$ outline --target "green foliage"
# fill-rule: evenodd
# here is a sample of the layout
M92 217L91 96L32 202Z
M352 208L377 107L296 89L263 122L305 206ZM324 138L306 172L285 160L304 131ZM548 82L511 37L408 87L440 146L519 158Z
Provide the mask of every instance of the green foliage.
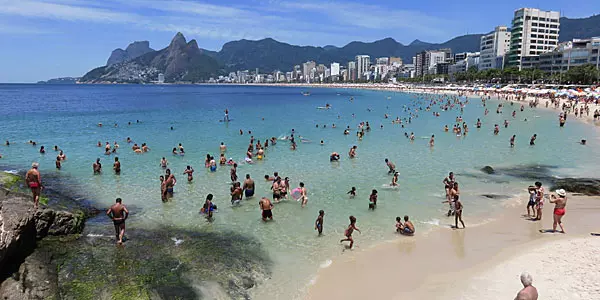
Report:
M573 84L591 84L598 81L600 74L594 65L590 64L586 64L581 66L571 67L563 76L565 80Z

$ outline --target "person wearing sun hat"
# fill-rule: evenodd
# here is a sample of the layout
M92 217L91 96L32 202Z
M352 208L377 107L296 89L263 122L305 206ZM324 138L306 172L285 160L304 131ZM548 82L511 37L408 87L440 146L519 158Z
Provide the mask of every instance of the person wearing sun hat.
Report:
M555 204L553 216L553 232L556 232L557 223L560 227L562 233L565 233L564 228L562 224L562 217L565 215L566 211L565 209L567 201L566 192L564 189L559 189L555 191L558 196L552 195L551 196L550 204L551 203Z

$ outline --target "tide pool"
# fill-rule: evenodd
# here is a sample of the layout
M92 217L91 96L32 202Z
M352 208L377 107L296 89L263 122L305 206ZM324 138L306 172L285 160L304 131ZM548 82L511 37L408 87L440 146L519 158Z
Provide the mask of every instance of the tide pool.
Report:
M443 178L453 170L461 187L461 199L465 207L464 219L467 226L480 224L492 218L509 200L487 199L480 194L515 195L532 183L502 175L488 176L478 170L484 166L503 167L535 165L553 166L557 176L590 176L596 167L589 163L600 143L597 133L591 126L569 119L566 127L559 129L556 111L527 108L521 113L518 104L505 104L503 115L494 113L498 102L488 101L489 114L485 116L481 101L473 97L461 115L459 110L441 111L437 105L424 112L428 103L411 94L345 89L233 86L109 86L0 85L0 140L10 140L11 146L0 146L0 166L27 170L33 161L39 162L41 174L60 173L72 188L84 192L98 208L109 207L119 196L134 214L128 221L128 226L146 228L162 225L219 232L231 230L259 240L275 264L267 289L257 287L252 293L260 299L300 297L319 269L346 252L339 242L352 214L363 234L354 234L356 252L397 237L394 232L395 216L409 215L420 235L435 227L446 227L454 221L445 217ZM293 128L296 133L298 149L291 151L289 142L282 140L267 149L265 159L254 164L241 164L237 170L240 180L247 174L251 175L257 186L255 197L233 208L229 202L230 168L220 166L214 174L203 167L207 152L218 159L220 142L227 144L226 157L242 162L251 136L263 142L266 138L288 136ZM276 205L273 211L275 222L261 222L258 201L262 195L271 198L270 185L262 177L275 171L291 180L292 189L303 181L308 189L308 206L302 209L297 201L288 200ZM159 165L160 157L166 157L178 181L172 202L161 202L159 176L165 173ZM114 175L111 169L115 155L104 155L104 149L96 146L98 142L119 142L118 156L122 166L121 176ZM198 213L208 192L214 194L219 210L211 223ZM463 138L442 130L445 124L451 127L460 114L469 126L470 132ZM386 188L392 180L384 161L386 157L395 163L400 174L398 190ZM58 145L68 156L60 172L54 168L54 145ZM324 236L318 238L313 223L321 209L325 211ZM128 136L137 144L147 143L151 150L143 154L135 154L126 140ZM372 128L361 141L356 138L356 127L361 121L368 121ZM406 118L419 107L418 116L403 128L390 122L397 117ZM368 198L372 188L379 191L378 209L368 211ZM103 174L93 176L92 163L99 157L103 164ZM183 172L188 164L195 169L194 182L188 183ZM185 147L186 156L173 156L170 151L180 143ZM352 145L358 145L357 158L349 159L347 153ZM330 163L329 154L334 151L341 154L340 162ZM359 194L353 200L346 194L354 185ZM535 132L538 136L536 146L529 147L529 139ZM231 122L221 122L225 108L229 110ZM509 138L517 134L515 149L509 148ZM493 124L500 124L500 135L493 135ZM436 145L431 149L427 143L433 133ZM417 137L412 143L404 135L413 132ZM480 130L474 127L478 117L484 124ZM88 229L90 234L112 234L108 232L93 232L93 226ZM45 145L47 154L39 154L40 145ZM349 135L342 135L348 125L352 130ZM37 142L36 148L26 143L30 139ZM505 119L511 123L507 129L502 125ZM587 146L576 143L585 137ZM330 103L331 109L316 109ZM516 119L509 114L517 110Z

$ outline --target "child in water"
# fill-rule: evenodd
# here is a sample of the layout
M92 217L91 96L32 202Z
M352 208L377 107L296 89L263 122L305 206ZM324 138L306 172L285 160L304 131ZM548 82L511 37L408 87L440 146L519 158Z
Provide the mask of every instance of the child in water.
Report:
M351 199L352 198L356 196L356 188L354 187L352 187L350 191L346 193L349 194L350 194Z
M350 223L346 230L345 229L345 234L344 234L346 238L339 241L341 243L345 241L350 241L350 243L349 248L352 249L354 241L353 242L352 234L354 230L358 231L360 234L361 232L356 226L356 219L353 215L349 217Z
M324 214L325 214L323 210L321 210L319 211L319 215L317 218L315 222L315 230L317 230L320 237L321 234L322 235L323 228Z

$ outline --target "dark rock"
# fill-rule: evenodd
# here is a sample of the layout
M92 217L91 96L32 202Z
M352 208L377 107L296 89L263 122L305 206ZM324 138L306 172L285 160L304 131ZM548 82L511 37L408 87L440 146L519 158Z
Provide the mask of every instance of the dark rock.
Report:
M554 179L554 183L551 190L564 189L568 192L573 193L578 193L590 196L596 196L600 195L600 179L584 178L562 178L560 179Z
M490 166L486 166L482 168L481 171L487 174L494 174L495 172L495 170Z
M243 276L242 279L242 284L243 288L248 289L250 289L254 287L255 285L255 283L253 279L247 276Z
M506 195L490 194L483 194L480 196L490 199L507 199L511 197Z
M20 195L14 195L4 190L0 190L0 270L7 261L15 261L24 258L23 256L31 252L35 246L36 240L36 232L33 203L30 199Z
M38 210L35 214L37 238L39 239L44 237L48 235L49 230L54 221L56 214L54 210L50 209L44 209L42 210Z
M16 272L4 280L0 285L0 297L5 300L42 299L58 299L58 287L56 267L52 262L52 257L50 253L43 251L35 251L25 259Z

